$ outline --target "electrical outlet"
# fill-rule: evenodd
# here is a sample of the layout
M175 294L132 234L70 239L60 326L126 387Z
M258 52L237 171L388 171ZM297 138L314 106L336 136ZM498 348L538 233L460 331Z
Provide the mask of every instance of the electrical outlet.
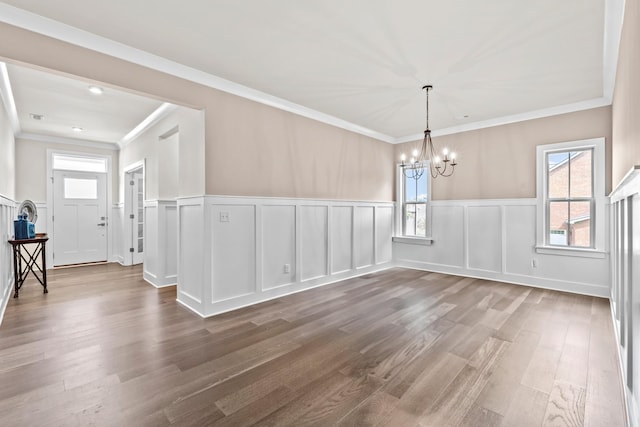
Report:
M290 265L291 264L284 264L283 272L286 274L286 273L290 273L291 270Z
M531 267L533 268L537 268L537 259L532 259L531 262Z
M220 222L230 222L229 213L230 212L220 212Z

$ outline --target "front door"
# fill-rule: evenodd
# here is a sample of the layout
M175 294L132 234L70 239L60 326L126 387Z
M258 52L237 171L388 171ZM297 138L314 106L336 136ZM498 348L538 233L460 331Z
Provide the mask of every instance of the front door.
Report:
M53 216L54 238L54 266L107 261L107 220L106 173L99 173L64 171L54 171L54 209Z

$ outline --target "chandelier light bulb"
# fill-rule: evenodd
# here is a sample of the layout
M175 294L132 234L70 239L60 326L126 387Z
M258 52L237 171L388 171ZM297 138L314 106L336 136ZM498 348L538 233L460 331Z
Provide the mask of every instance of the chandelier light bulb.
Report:
M439 164L441 160L439 156L437 156L434 158L434 162L437 164Z
M406 156L403 152L400 157L402 163L403 161L403 164L406 160Z
M411 164L415 164L416 163L416 159L415 157L411 157Z
M415 148L412 152L412 156L417 158L418 156L418 150L416 149Z
M453 161L456 157L456 156L455 152L452 152L450 155L450 157Z
M446 148L443 148L442 152L444 157L446 157L449 153L449 152L448 148L444 147Z

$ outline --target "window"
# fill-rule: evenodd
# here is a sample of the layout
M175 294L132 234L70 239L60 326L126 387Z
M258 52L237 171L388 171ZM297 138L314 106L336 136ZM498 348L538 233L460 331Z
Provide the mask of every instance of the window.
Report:
M546 243L550 245L584 247L591 248L593 239L592 219L594 216L595 200L593 196L593 148L579 150L559 151L547 151L546 156L546 173L547 177L546 202Z
M419 165L413 168L407 167L409 176L411 169L422 172L421 176L417 179L405 176L402 167L398 167L398 195L397 214L398 222L397 226L399 231L398 234L400 238L405 237L409 240L412 239L418 239L430 242L430 223L429 212L430 190L430 173L428 168L423 165Z
M581 252L604 252L604 212L606 200L604 192L604 138L586 140L538 146L537 150L538 190L538 211L537 252L551 253L555 250Z
M53 154L52 168L58 170L67 170L87 172L98 172L103 173L107 172L107 158L98 158L84 157L72 155L60 154Z

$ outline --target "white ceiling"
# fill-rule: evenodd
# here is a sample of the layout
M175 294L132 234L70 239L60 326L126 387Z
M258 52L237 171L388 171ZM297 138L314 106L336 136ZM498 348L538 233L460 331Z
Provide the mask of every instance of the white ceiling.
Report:
M88 141L108 143L118 143L133 129L152 113L161 106L163 102L102 86L104 92L100 95L92 94L89 90L91 83L16 65L7 64L7 69L22 135L42 135ZM31 114L43 115L41 120L32 119ZM72 127L81 127L83 132L75 132Z
M473 123L496 123L506 117L525 117L541 110L562 111L610 102L611 83L612 45L617 50L616 21L606 9L622 0L455 0L368 0L303 2L298 0L244 1L230 0L193 0L188 2L131 0L10 0L0 3L0 20L27 28L41 16L57 21L40 20L29 29L42 32L61 23L224 79L281 99L266 101L273 105L293 103L341 120L392 142L420 134L424 126L424 93L420 87L427 82L435 86L431 96L431 129L463 128ZM67 40L82 37L85 47L91 44L90 34L69 31L69 27L57 27L50 34L66 34ZM113 52L122 51L122 45L114 44Z

